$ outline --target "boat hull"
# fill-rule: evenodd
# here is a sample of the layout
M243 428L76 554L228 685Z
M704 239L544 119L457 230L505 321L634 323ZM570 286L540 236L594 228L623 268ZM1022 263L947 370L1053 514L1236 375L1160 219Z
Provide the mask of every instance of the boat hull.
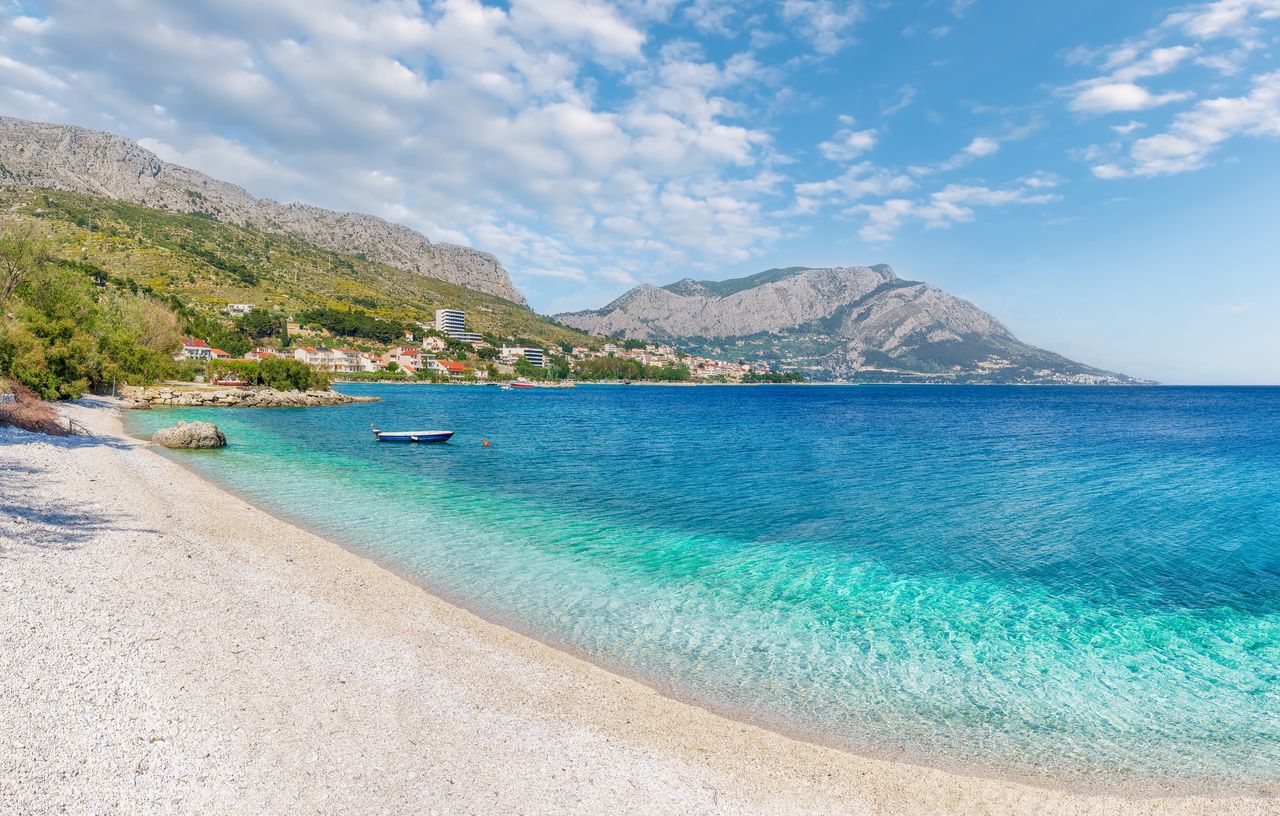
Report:
M377 441L384 442L423 443L441 443L448 442L453 435L452 431L391 432L390 432L374 431Z

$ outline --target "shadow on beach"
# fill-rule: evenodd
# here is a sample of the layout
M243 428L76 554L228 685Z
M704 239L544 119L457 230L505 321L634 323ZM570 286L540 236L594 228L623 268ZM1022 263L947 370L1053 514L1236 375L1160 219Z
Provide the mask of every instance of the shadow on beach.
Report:
M15 457L7 457L9 461L0 462L0 559L12 557L16 546L45 550L75 551L98 534L109 531L155 532L129 524L118 514L103 510L96 506L94 490L96 480L84 475L85 484L79 486L84 497L78 501L66 501L50 495L47 485L48 468L24 462ZM0 428L0 447L40 441L57 448L69 449L101 445L118 448L129 448L127 443L103 437L85 436L49 437Z

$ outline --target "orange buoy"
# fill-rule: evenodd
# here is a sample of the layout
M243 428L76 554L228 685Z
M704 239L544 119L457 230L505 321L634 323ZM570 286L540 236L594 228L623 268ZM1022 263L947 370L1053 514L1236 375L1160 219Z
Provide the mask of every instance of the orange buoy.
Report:
M490 446L490 444L489 440L485 439L482 440L482 444L485 448Z

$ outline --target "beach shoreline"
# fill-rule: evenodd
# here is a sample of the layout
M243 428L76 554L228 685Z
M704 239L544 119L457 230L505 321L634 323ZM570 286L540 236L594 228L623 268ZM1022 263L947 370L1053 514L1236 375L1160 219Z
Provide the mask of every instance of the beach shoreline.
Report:
M0 480L15 487L0 494L0 669L6 692L0 700L0 802L21 812L326 810L343 812L712 813L1012 813L1280 814L1277 800L1231 797L1090 796L860 756L797 740L666 697L652 688L455 607L358 554L276 518L124 434L114 406L65 408L97 436L54 440L0 428Z

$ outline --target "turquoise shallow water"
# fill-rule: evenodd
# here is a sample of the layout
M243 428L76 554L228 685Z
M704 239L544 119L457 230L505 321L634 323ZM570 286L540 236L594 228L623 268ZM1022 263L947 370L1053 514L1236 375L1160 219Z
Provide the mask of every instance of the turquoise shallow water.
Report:
M970 387L736 388L583 387L564 391L502 392L496 389L350 385L343 390L380 395L382 403L324 409L160 409L127 415L131 430L143 435L183 417L217 421L232 442L226 451L172 455L260 503L377 559L470 608L714 708L856 750L1064 785L1179 783L1273 790L1280 781L1280 389L1084 389ZM446 446L400 446L373 442L367 424L386 428L447 427L458 435Z

